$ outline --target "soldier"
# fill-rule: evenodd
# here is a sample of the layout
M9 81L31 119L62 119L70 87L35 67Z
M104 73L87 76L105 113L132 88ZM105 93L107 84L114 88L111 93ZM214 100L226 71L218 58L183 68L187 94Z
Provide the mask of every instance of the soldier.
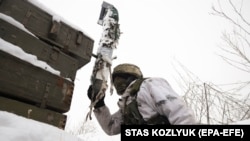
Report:
M112 76L112 81L116 90L117 94L121 96L118 102L119 110L113 114L110 113L109 108L105 105L104 96L94 107L94 112L95 116L103 130L109 135L115 135L120 133L120 129L122 124L126 125L137 124L152 124L150 125L159 124L173 125L188 124L198 124L193 114L193 111L186 106L184 101L181 96L176 93L165 79L152 77L144 78L142 73L139 67L132 64L125 63L119 65L114 68ZM88 97L91 98L92 90L91 85L88 90Z

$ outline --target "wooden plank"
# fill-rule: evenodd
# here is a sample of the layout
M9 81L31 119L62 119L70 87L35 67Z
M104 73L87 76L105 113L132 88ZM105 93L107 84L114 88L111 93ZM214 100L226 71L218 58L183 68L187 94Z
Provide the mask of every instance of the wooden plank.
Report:
M33 55L37 56L38 59L44 61L56 70L60 71L62 77L69 78L74 81L75 79L78 68L78 60L64 53L60 50L59 49L44 42L24 31L2 19L0 19L0 37L4 40L13 44L21 48L26 52Z
M0 67L1 65L0 72L0 90L1 94L11 98L27 102L33 105L37 105L39 107L53 110L61 113L66 112L70 109L74 86L73 82L63 78L39 67L37 67L29 63L7 53L0 50Z
M50 110L37 107L26 103L11 99L0 96L0 110L2 111L6 111L21 116L31 119L48 124L55 126L61 129L64 129L66 124L67 116L63 114Z
M26 0L2 0L0 4L0 12L9 16L13 18L23 24L27 29L38 37L42 40L48 43L57 47L69 55L75 57L79 61L78 68L80 68L90 62L92 54L94 42L95 41L78 29L76 29L63 21L58 22L53 20L53 15L47 12Z

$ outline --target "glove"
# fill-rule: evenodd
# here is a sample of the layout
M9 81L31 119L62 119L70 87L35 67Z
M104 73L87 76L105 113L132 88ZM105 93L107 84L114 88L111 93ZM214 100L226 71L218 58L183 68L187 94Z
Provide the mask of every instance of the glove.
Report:
M89 99L95 101L96 94L94 94L93 100L92 97L92 93L93 89L91 84L88 89L87 94ZM105 105L104 100L105 96L99 100L95 105L94 107L95 109L101 107Z

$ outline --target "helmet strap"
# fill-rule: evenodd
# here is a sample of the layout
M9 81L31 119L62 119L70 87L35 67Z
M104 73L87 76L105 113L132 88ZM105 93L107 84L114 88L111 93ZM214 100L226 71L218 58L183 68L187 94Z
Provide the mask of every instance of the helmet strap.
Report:
M128 87L131 82L137 79L135 76L130 75L127 79L126 82L126 86Z

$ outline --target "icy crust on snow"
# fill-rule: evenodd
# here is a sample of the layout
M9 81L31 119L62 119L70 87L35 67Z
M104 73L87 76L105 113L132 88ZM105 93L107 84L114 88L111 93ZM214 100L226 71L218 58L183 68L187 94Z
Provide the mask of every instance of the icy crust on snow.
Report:
M91 39L94 40L94 39L90 37L90 35L85 32L79 27L73 24L57 14L53 11L45 6L43 4L36 0L29 0L27 1L38 7L44 11L45 11L52 16L53 20L58 22L62 22L68 25L78 31L80 31Z

